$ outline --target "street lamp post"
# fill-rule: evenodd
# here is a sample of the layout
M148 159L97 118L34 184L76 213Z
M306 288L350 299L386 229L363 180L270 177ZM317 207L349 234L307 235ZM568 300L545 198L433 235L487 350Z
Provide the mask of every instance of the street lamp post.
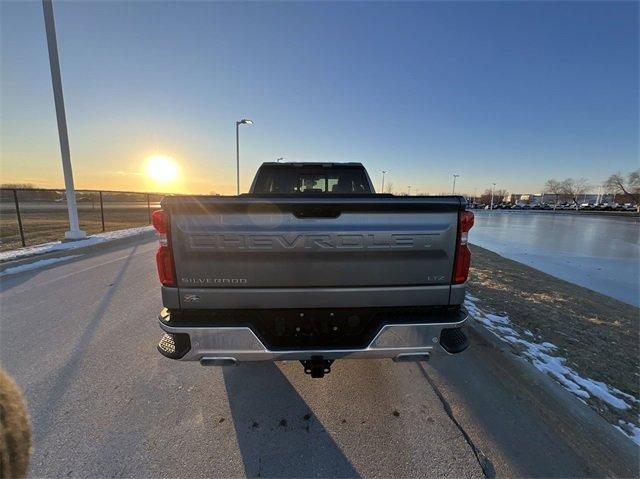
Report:
M239 197L240 191L240 181L239 164L240 160L239 151L239 126L244 124L245 125L252 125L254 121L247 119L243 119L236 122L236 148L237 170L237 194Z
M494 191L496 184L497 183L492 183L491 196L490 205L490 209L493 210L494 195Z
M384 189L385 177L386 173L388 173L388 170L383 170L381 171L382 175L382 180L381 193L384 193Z
M455 191L456 179L461 175L457 174L453 174L453 182L452 195L455 195Z
M69 231L65 231L65 239L74 240L85 238L87 234L80 229L78 215L72 169L63 94L54 18L52 0L42 0L50 66L60 145L69 220Z
M411 185L408 185L408 196L410 196L411 192Z

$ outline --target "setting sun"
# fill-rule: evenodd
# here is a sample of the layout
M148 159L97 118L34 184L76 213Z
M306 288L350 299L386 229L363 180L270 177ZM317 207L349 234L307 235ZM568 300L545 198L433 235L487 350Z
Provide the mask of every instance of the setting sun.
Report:
M154 155L147 160L146 165L146 172L148 177L152 180L157 183L165 184L173 182L177 179L179 171L178 164L170 157L158 155Z

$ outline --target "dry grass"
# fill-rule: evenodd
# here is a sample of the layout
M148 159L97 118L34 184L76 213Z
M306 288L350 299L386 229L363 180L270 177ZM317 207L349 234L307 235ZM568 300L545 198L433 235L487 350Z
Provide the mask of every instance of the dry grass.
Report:
M485 310L508 315L512 323L522 330L526 329L556 345L558 355L567 358L567 362L583 376L598 380L636 397L640 397L640 309L628 304L590 290L559 279L476 246L471 246L473 256L469 284L470 293L479 299L479 304ZM638 414L637 406L628 414Z
M59 207L42 206L42 208L34 207L21 209L22 222L27 246L60 240L64 237L64 232L68 230L69 224L66 208L61 204ZM149 217L146 203L126 205L105 204L105 231L109 231L142 226L149 224ZM20 248L21 244L17 219L13 207L0 208L0 250L3 251ZM90 205L80 205L79 212L80 228L91 234L102 232L102 226L99 205Z

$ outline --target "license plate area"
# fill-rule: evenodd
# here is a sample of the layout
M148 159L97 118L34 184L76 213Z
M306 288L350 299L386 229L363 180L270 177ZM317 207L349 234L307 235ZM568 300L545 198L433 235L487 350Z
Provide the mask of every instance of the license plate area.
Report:
M293 309L241 310L221 310L209 311L189 310L171 311L168 324L177 327L232 327L244 326L249 327L269 350L276 351L281 350L362 349L368 346L382 327L388 324L396 324L457 322L461 313L460 308L438 307L402 307L400 308L341 308Z

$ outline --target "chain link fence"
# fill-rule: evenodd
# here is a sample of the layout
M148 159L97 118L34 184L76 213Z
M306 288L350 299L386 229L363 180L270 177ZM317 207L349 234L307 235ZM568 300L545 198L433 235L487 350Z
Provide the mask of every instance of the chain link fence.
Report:
M15 249L20 247L60 240L64 238L64 234L69 228L65 189L0 188L0 251ZM90 234L142 226L151 224L151 213L160 207L160 199L165 195L156 193L129 192L98 190L76 190L76 200L81 229Z

